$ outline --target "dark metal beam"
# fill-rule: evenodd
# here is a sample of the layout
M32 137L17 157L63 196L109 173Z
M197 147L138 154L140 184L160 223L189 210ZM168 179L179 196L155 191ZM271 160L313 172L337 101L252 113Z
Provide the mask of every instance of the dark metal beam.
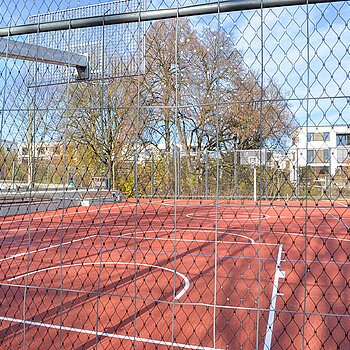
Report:
M4 57L34 61L58 65L75 67L77 70L77 79L88 79L88 60L87 56L75 53L45 47L33 44L29 44L24 42L9 40L4 38L0 38L0 57Z
M198 15L213 14L220 12L228 12L266 8L300 5L326 3L343 1L345 0L253 0L232 0L230 1L207 3L177 8L153 10L101 16L74 19L31 24L20 25L0 28L0 37L16 35L32 34L40 32L45 32L74 29L116 24L125 23L129 23L174 18L178 16L185 17Z

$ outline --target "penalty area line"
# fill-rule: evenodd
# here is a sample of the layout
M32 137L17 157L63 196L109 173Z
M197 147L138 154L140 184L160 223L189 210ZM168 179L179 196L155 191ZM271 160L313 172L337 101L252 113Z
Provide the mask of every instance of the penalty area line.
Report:
M10 282L31 275L61 268L66 268L80 266L86 266L91 265L89 266L110 265L134 265L146 267L154 268L167 271L174 273L179 276L184 280L185 284L183 288L175 297L176 300L186 293L190 285L188 278L183 274L175 270L160 266L141 263L116 262L112 262L108 261L109 262L100 262L75 264L59 265L49 267L37 270L10 278L6 281Z
M21 256L26 256L24 255L36 253L47 250L60 247L61 246L63 246L81 241L92 238L93 237L98 235L92 235L90 236L84 237L82 238L69 241L65 242L61 244L50 245L46 247L30 251L29 252L27 251L20 253L12 255L11 256L0 259L0 263L1 262L8 260L17 258Z
M282 255L282 244L280 244L278 254L275 273L272 293L270 309L269 310L269 314L266 334L265 337L264 350L269 350L271 349L271 345L273 333L273 329L276 309L276 303L278 294L279 296L278 289L278 284L279 278L285 278L285 272L280 270L281 259Z
M35 326L53 329L62 330L90 335L107 337L140 342L167 346L170 347L175 347L187 349L195 349L210 350L214 350L214 348L187 344L175 343L167 341L158 340L124 335L112 333L76 328L45 323L18 319L0 316L0 320L17 323ZM224 350L222 349L216 349L219 350Z

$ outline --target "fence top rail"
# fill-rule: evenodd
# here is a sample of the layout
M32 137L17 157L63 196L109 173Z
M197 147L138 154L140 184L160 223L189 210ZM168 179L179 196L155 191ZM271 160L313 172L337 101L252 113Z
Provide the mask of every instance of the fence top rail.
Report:
M230 0L232 1L214 2L194 5L175 8L150 10L108 15L97 16L39 23L10 26L0 28L0 37L30 34L63 30L111 25L125 23L131 23L155 20L168 19L179 17L184 17L228 12L279 7L337 2L345 0L252 0Z

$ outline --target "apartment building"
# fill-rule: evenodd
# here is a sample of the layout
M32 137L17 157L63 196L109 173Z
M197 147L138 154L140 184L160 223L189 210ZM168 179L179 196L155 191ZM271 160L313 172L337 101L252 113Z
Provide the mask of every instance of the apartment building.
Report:
M12 141L6 140L2 139L4 140L0 140L0 143L1 151L5 153L3 154L14 154L18 153L18 144L16 141Z
M38 159L43 159L50 160L61 155L63 150L63 146L61 142L55 141L48 142L38 142L32 145L33 155ZM18 158L22 161L27 160L29 156L29 148L27 143L18 143Z
M291 167L291 181L296 180L299 168L307 165L313 168L316 172L320 171L324 168L334 176L340 167L350 166L350 125L335 125L331 126L307 126L299 127L291 137L290 157Z

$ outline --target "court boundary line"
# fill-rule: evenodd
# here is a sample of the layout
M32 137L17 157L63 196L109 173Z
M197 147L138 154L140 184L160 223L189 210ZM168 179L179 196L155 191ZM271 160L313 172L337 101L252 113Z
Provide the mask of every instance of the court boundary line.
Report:
M67 268L77 266L89 266L100 265L100 262L91 262L87 263L73 264L58 265L36 270L7 279L7 283L24 277L51 270L62 268ZM140 263L136 263L137 266L141 266L159 269L174 273L182 278L185 282L185 284L181 291L176 295L174 299L177 300L186 293L190 285L188 278L183 274L177 271L164 267L155 265ZM115 262L109 261L107 262L102 262L102 266L109 265L135 265L134 261L133 263L124 262Z
M186 344L176 343L160 340L138 337L124 335L112 333L98 331L98 332L90 330L71 327L39 322L34 321L24 320L0 316L0 320L5 321L36 326L48 328L68 331L86 334L92 335L96 336L96 335L105 337L122 339L125 340L136 341L167 346L174 346L180 348L190 349L212 350L226 350L216 348L193 345Z
M255 220L266 219L272 218L271 217L271 215L267 214L263 214L259 217L259 213L253 213L249 214L245 213L237 213L236 215L232 213L229 213L220 215L219 221L220 220L229 220L231 221L236 220L240 221L241 220L247 220L247 222L255 222ZM190 219L205 219L203 220L209 219L214 220L215 213L203 214L205 215L199 215L195 213L189 213L185 215L185 216ZM226 217L229 216L228 218Z
M226 241L218 241L218 243L227 244L247 244L248 241L248 243L253 244L257 244L254 240L248 236L232 233L227 232L223 232L223 234L232 235L230 236L235 236L247 239L247 242L244 241L232 241L234 242ZM140 236L140 234L145 233L159 233L159 231L152 230L148 231L137 232L136 237L137 239L156 240L166 240L173 241L175 240L174 238L154 237L146 237ZM188 239L185 239L181 237L181 238L176 239L181 242L204 243L213 243L216 241L210 240L206 240L196 239L192 240ZM103 237L108 237L112 238L123 237L132 236L136 233L132 232L128 232L120 235L119 236L115 235L110 235L102 234ZM277 244L271 244L274 245L279 245Z
M87 207L83 206L78 206L49 211L53 215L40 216L41 213L47 213L48 211L44 211L35 213L31 221L47 217L51 218L63 214L58 210L66 210L72 208L84 208L86 209L81 211L77 210L73 212L66 212L65 215L71 215L91 213L95 212L104 211L108 211L110 212L118 209L121 210L124 208L131 208L137 205L145 205L150 206L154 205L159 206L165 205L166 206L170 204L165 203L149 202L138 202L124 201L126 202L109 203L104 205L100 208L97 206L91 206ZM240 207L237 209L248 208L256 208L256 205L239 204L225 203L222 205L218 203L220 207L225 205L227 208L236 207ZM2 216L5 220L0 222L1 223L11 223L21 221L21 222L30 220L26 217L22 217L19 221L16 216L27 214L17 214L13 215L9 215L14 219L12 220L6 220L6 216ZM291 208L295 207L300 209L300 205L291 206L291 205L286 206L284 205L264 205L262 206L271 209L275 207L286 207ZM210 204L190 204L190 208L191 207L212 207L216 204L214 203ZM188 207L189 204L178 204L177 207ZM320 205L316 205L311 208L324 208ZM337 203L342 204L345 208L349 208L341 202L337 201ZM148 211L153 211L153 208L144 208ZM121 213L124 214L133 214L133 212L128 213ZM175 206L173 204L170 206Z
M308 311L304 311L307 315L314 316L341 317L350 318L350 314L326 313L321 313ZM259 308L250 307L246 307L226 305L218 305L215 307L219 307L223 309L240 310L257 311ZM204 303L182 302L177 302L176 305L189 306L214 307L213 304ZM166 301L157 299L145 298L136 296L136 299L149 301L161 303L166 304L172 304L172 301ZM55 291L59 291L62 289L59 288L28 285L27 288L30 289L42 289ZM305 313L302 311L286 310L280 309L275 309L280 313L303 315ZM81 293L90 294L97 294L97 292L94 292L82 290L67 289L63 288L62 291L69 292ZM114 294L112 293L103 293L102 291L101 295L107 296L120 297L135 298L134 296ZM25 285L12 284L0 282L0 285L10 287L25 288ZM264 308L260 308L260 311L265 311L267 312L271 309Z
M330 237L311 235L306 236L316 239L329 239L333 240L349 242L350 239L341 238L337 237ZM128 239L129 235L131 239L133 232L129 232L119 235L102 234L103 237L108 238L118 238L118 237ZM62 245L67 245L77 241L81 241L94 238L100 235L97 234L93 234L88 236L71 241L67 241ZM34 254L38 252L48 250L57 247L57 245L48 245L43 248L30 251L30 254ZM15 254L1 259L0 258L0 262L8 260L27 254L27 252ZM141 237L139 236L135 238L151 240L159 239L173 241L172 238ZM246 244L246 242L234 241L236 242L225 241L221 241L218 243L227 244ZM305 235L296 233L274 232L275 233L279 233L283 235L288 235L305 236ZM3 242L14 245L15 244L19 246L28 243L18 243L14 241L8 241L10 242L3 241ZM270 243L266 242L262 245L267 246L278 246L278 243ZM327 263L344 264L350 264L345 262L335 261L327 261ZM206 240L193 240L193 243L200 242L204 243L208 241L210 243L214 241ZM84 246L80 247L72 246L67 246L67 248L84 248L88 249L93 247L88 247ZM325 263L324 261L308 260L307 263L312 262L313 263L317 262L321 263ZM286 259L282 259L282 261L298 261L300 260ZM40 243L34 243L32 244L40 246L45 243L42 242ZM249 242L249 244L253 245L257 245L260 243L253 242L255 243ZM144 232L153 232L157 233L158 231L141 231ZM112 249L107 248L103 248L107 251L109 251ZM201 230L211 230L205 228ZM50 229L57 229L57 227L53 227L55 228ZM85 226L80 228L86 228ZM183 228L184 230L189 228ZM121 249L115 249L119 251ZM227 257L225 256L219 256L222 257Z
M338 237L332 237L322 236L317 233L307 234L306 236L315 239L334 240L339 241L350 242L350 239ZM29 232L24 228L11 228L7 230L8 232L25 230L26 232L8 235L0 236L0 239L5 239L9 237L13 237L26 235ZM184 227L178 228L185 231L190 230L213 231L213 229L206 227L190 227ZM272 233L276 234L295 236L301 236L305 238L305 234L295 233L297 232L273 231ZM60 228L62 226L57 226L55 227L50 227L32 230L31 232L42 232L46 231L53 230ZM106 225L103 227L109 228L111 227L127 229L129 228L129 226L123 225ZM79 223L70 225L75 227L79 224L79 229L93 228L90 226L83 226ZM164 230L171 228L171 226L164 226L154 227L151 228L165 229ZM242 231L242 229L231 228L230 231ZM139 228L149 228L149 226L145 225L140 225ZM256 232L256 230L246 229L243 231L252 232ZM276 243L266 243L264 244L271 245L279 245ZM225 228L218 228L219 231L225 231ZM272 232L264 230L261 232L268 233ZM348 236L348 233L342 233L343 236ZM122 236L131 233L126 233L121 235ZM238 242L238 241L234 243L245 243L243 242ZM16 242L7 242L13 244ZM141 232L148 232L147 230ZM159 231L153 231L156 232L161 232ZM251 243L252 244L258 244L256 243Z
M285 272L280 270L280 267L282 255L282 250L283 246L281 243L279 246L279 250L277 260L273 286L271 301L269 312L267 327L265 337L264 350L270 350L271 346L275 316L276 309L276 305L278 293L278 283L280 278L285 278Z
M99 235L92 235L69 241L67 241L61 244L50 245L46 247L38 249L31 251L27 251L20 253L15 254L8 257L7 257L0 259L0 263L1 262L12 259L29 254L35 253L46 250L55 248L72 243L85 240L90 238L98 236ZM15 242L11 242L12 245Z

